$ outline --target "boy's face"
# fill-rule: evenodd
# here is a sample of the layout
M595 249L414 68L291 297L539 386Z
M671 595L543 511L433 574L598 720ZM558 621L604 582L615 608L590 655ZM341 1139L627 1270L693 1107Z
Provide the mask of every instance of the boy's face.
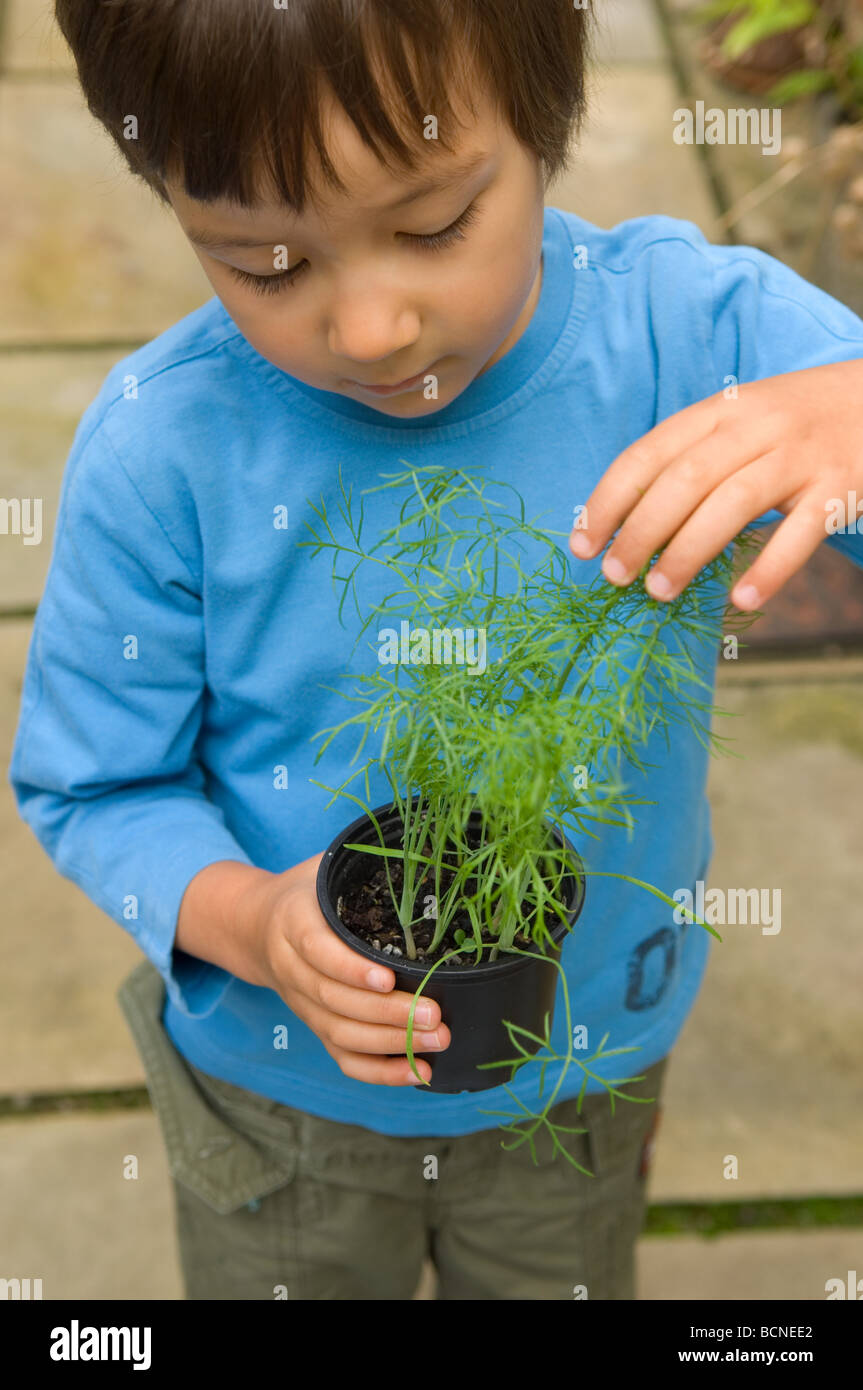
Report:
M539 160L519 142L491 103L475 98L479 120L470 119L450 155L431 139L420 172L408 183L387 173L333 99L322 112L328 153L350 192L340 195L329 189L298 217L282 204L267 201L249 211L222 200L206 203L188 197L174 181L166 184L173 208L217 296L244 337L270 363L312 387L347 396L394 418L429 416L449 403L512 347L528 325L540 295L544 196ZM448 228L462 218L463 240L454 233L435 249L418 239ZM445 180L439 189L407 202L405 195L432 177ZM459 180L458 166L477 154L483 157L473 172ZM386 394L365 388L403 383L396 392ZM243 283L243 273L262 280Z

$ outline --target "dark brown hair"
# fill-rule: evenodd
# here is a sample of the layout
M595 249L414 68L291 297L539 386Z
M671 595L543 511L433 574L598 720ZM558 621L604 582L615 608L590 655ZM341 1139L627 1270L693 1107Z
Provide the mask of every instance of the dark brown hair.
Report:
M575 7L573 0L55 0L56 19L73 53L89 109L111 134L130 167L166 202L165 177L176 177L187 196L205 201L221 198L251 209L265 190L300 213L310 195L306 158L313 147L327 185L345 191L325 148L320 119L320 83L326 83L362 138L386 167L414 171L421 160L423 123L431 112L438 118L438 142L449 150L454 113L446 95L454 82L469 107L471 82L483 77L517 138L538 157L546 186L567 166L570 143L585 113L585 72L590 40L590 10ZM375 72L386 75L380 87Z

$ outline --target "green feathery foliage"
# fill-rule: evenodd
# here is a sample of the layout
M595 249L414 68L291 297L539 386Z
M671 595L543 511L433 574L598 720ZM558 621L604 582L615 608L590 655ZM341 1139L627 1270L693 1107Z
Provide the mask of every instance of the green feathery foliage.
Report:
M574 839L598 836L598 826L635 827L633 808L648 804L627 792L626 771L647 769L642 750L656 733L668 744L675 725L687 725L711 752L730 751L711 729L710 684L699 676L693 646L745 628L759 615L737 611L726 600L737 562L729 546L670 604L652 600L640 579L621 589L599 575L587 586L573 582L564 532L547 531L526 516L523 499L509 485L489 480L476 470L408 466L366 493L394 491L400 499L398 522L372 541L365 540L365 504L341 483L336 517L310 502L319 525L307 522L314 554L329 552L341 623L350 603L360 623L356 643L373 627L379 660L374 670L347 674L351 687L340 691L358 710L320 733L318 760L338 735L355 736L354 770L340 787L325 789L360 806L377 826L380 845L347 846L383 860L409 960L417 958L413 934L421 883L429 871L435 888L436 928L426 959L438 950L457 911L467 912L473 935L459 935L459 953L479 959L520 952L517 937L554 961L566 986L550 932L567 918L567 885L572 886L573 861L549 827ZM604 1047L583 1062L573 1055L568 1017L569 1052L553 1052L548 1018L544 1039L506 1024L517 1056L503 1065L514 1071L531 1061L542 1065L540 1096L548 1063L563 1062L560 1078L532 1127L521 1129L517 1114L508 1129L533 1147L533 1133L543 1123L571 1163L548 1117L572 1060L585 1071L582 1092ZM369 772L384 773L405 830L400 846L386 845L370 804ZM383 664L381 638L408 623L411 659ZM375 600L364 596L363 582L375 569L385 571L387 593ZM642 887L676 909L680 905L658 889L624 874L610 874ZM761 538L745 531L737 546L750 559ZM394 859L402 866L402 890L396 891L389 868ZM546 1050L539 1059L521 1045L520 1034ZM406 1049L414 1071L412 1008ZM359 762L372 734L378 735L377 750ZM438 958L418 989L414 1007L430 974L450 957ZM363 776L365 797L349 787ZM478 811L483 833L469 832Z

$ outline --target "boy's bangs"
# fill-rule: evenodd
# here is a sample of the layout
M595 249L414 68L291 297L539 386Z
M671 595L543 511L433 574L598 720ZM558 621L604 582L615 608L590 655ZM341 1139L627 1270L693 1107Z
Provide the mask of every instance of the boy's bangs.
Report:
M164 179L175 179L189 197L205 201L224 199L248 209L266 195L301 212L310 195L309 158L312 150L324 183L341 193L345 189L328 154L322 123L321 92L328 90L384 165L413 171L422 159L424 119L433 113L438 122L437 143L448 149L454 114L449 99L467 36L447 0L420 0L407 6L363 4L361 0L287 0L282 10L269 3L222 0L202 4L187 1L163 6L165 25L154 25L152 13L139 38L136 33L137 4L123 5L122 29L107 8L91 41L109 48L114 61L110 77L102 80L100 110L91 109L128 148L129 163L165 199ZM137 140L122 139L130 114L137 116ZM460 99L472 109L467 76L458 82Z
M388 168L414 171L422 159L424 119L432 112L438 119L437 143L449 150L454 114L451 101L462 35L448 4L422 3L411 6L411 28L382 22L378 11L359 0L290 0L284 11L254 5L254 36L244 27L251 14L243 3L236 7L245 22L238 29L235 52L251 51L257 56L238 63L228 56L219 70L209 73L211 101L200 102L201 84L193 72L178 81L178 92L194 92L197 98L187 106L177 100L169 146L181 154L163 168L174 168L188 196L204 200L220 197L247 208L266 196L302 212L319 172L326 186L340 193L346 191L327 150L322 95L333 97L353 123L362 139ZM467 80L458 82L460 98L472 109ZM312 151L315 174L309 176Z
M453 99L470 112L482 83L519 138L537 153L549 177L564 163L572 122L582 116L587 14L567 0L441 0L280 0L162 0L56 0L56 18L74 53L90 110L107 127L131 168L168 202L165 179L175 180L189 197L203 201L222 199L249 210L266 197L302 212L318 181L340 193L346 191L326 148L322 95L332 96L379 159L394 174L416 171L431 141L426 133L429 116L437 118L434 141L450 152L458 125Z

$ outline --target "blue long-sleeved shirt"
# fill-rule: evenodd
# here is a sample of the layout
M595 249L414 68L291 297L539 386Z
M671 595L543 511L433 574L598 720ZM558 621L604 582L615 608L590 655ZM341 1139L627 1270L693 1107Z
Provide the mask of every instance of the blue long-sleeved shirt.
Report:
M512 1109L502 1088L456 1097L347 1079L313 1032L275 995L173 948L179 903L192 876L212 862L231 858L279 872L323 850L357 812L352 802L335 803L309 780L342 783L354 745L335 743L316 767L312 735L351 712L332 688L348 662L355 634L339 627L326 562L297 546L311 517L306 498L336 498L339 469L358 492L406 462L477 466L519 490L531 515L564 533L615 456L661 420L722 389L730 376L742 382L863 356L863 320L776 261L752 248L710 246L693 224L654 215L604 230L556 209L545 210L542 293L526 332L504 357L434 416L402 421L295 380L259 356L215 298L115 366L80 421L64 475L49 571L30 645L10 777L20 811L57 867L135 939L167 983L164 1026L177 1048L202 1070L312 1113L390 1134L460 1134L498 1124L482 1110ZM671 910L636 886L592 876L582 916L563 953L575 1025L587 1025L589 1053L600 1042L640 1050L594 1067L605 1079L637 1074L671 1049L699 991L711 939L702 927L675 925ZM639 810L636 835L612 828L579 847L590 870L628 873L671 893L705 878L713 846L705 790L708 755L695 736L678 727L670 748L650 748L654 770L630 787L656 804ZM538 1066L523 1067L512 1090L534 1109ZM863 564L863 536L850 531L826 541ZM599 565L570 559L573 583L589 582ZM573 1065L559 1098L578 1094L583 1073ZM717 650L703 649L700 674L714 680ZM560 986L553 1039L565 1051ZM273 1047L278 1025L287 1025L288 1049ZM382 499L377 521L393 524Z

